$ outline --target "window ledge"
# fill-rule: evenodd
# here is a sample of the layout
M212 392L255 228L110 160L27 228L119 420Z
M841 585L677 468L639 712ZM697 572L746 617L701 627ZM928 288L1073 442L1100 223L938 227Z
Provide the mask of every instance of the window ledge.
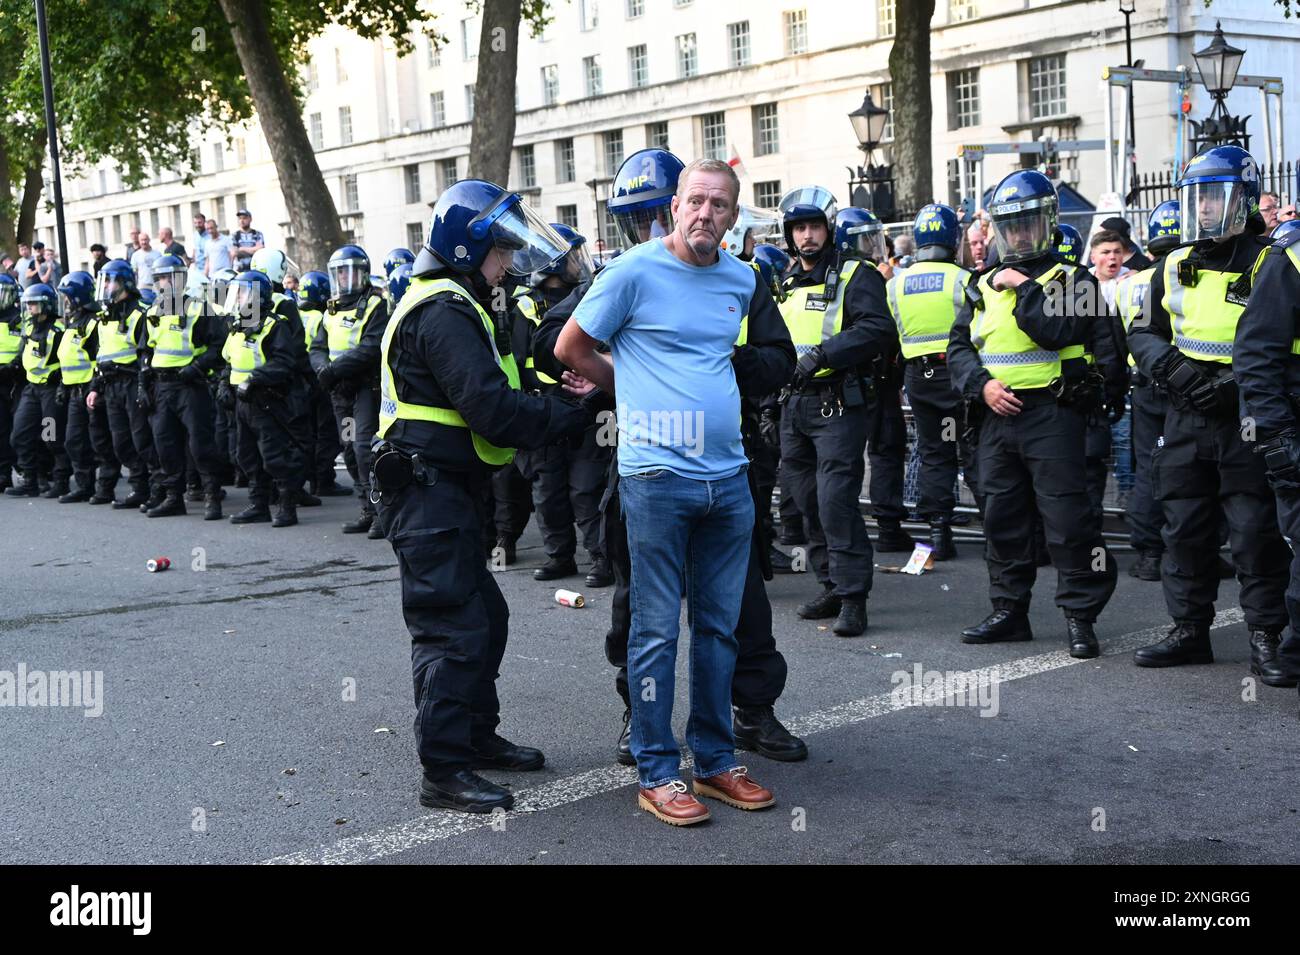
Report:
M1035 119L1019 123L1005 125L1001 127L1008 134L1025 131L1044 126L1057 126L1078 125L1083 121L1079 115L1063 114L1054 116Z

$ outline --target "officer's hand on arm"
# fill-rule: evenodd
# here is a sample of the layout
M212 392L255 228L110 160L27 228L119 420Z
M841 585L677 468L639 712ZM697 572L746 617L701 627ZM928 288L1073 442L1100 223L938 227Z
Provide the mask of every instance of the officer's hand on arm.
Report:
M324 366L318 371L317 378L320 388L325 391L331 391L337 380L337 370L330 364Z
M92 390L87 393L85 401L87 409L92 410L95 408L98 397L98 393Z
M988 407L1001 417L1012 416L1019 414L1022 408L1022 402L1000 381L992 378L983 386L983 399Z
M615 390L613 359L597 350L599 342L584 331L575 318L569 318L561 332L555 346L555 358L607 393L613 394Z
M568 393L580 397L584 397L597 389L595 383L574 372L566 370L561 374L562 389Z
M1017 270L1009 268L1004 268L995 273L992 283L994 289L1000 291L1010 288L1016 288L1029 280L1027 276Z
M798 358L790 384L791 389L796 392L802 391L815 373L824 366L824 354L821 346L814 346Z

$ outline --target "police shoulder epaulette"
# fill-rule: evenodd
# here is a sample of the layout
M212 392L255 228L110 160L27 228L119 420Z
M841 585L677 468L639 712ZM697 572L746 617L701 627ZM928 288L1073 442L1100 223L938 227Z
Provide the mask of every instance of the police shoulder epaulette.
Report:
M1270 249L1284 254L1286 250L1300 242L1300 229L1293 229L1284 236L1271 242Z

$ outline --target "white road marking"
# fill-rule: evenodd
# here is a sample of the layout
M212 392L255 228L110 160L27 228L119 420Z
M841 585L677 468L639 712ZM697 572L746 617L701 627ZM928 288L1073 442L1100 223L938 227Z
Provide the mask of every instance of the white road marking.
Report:
M261 864L356 864L374 862L424 845L491 826L495 817L447 811L427 813L415 819L369 833L341 839L332 843L266 860ZM589 770L515 793L515 807L506 818L558 808L635 784L638 776L632 767L611 766ZM788 728L797 735L809 736L919 705L919 698L887 692L827 708L789 721ZM946 682L951 686L970 686L979 681L1001 684L1089 661L1071 658L1066 650L1057 650L950 675ZM1116 656L1164 637L1168 624L1104 640L1104 656ZM1238 607L1218 613L1212 626L1216 629L1243 623L1244 615ZM689 756L683 755L683 770L691 766Z

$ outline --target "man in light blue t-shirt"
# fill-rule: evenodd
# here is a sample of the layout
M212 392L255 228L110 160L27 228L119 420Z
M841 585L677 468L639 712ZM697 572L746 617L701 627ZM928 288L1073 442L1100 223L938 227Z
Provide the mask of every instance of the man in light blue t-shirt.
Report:
M631 691L631 746L640 777L639 806L664 821L680 826L708 819L708 811L690 794L681 778L680 754L672 732L673 685L684 579L691 612L692 684L689 742L695 757L695 792L746 810L773 805L772 793L752 780L735 759L730 706L737 645L735 634L748 563L754 514L740 432L740 395L732 360L739 342L788 375L795 358L789 340L756 342L745 336L756 283L754 270L733 256L718 253L719 242L738 216L739 183L729 165L715 160L694 161L681 172L672 205L673 231L661 239L650 239L613 260L598 276L564 328L555 347L555 357L617 399L620 492L631 559L631 628L628 647L628 680ZM597 351L600 342L609 344L609 356Z

